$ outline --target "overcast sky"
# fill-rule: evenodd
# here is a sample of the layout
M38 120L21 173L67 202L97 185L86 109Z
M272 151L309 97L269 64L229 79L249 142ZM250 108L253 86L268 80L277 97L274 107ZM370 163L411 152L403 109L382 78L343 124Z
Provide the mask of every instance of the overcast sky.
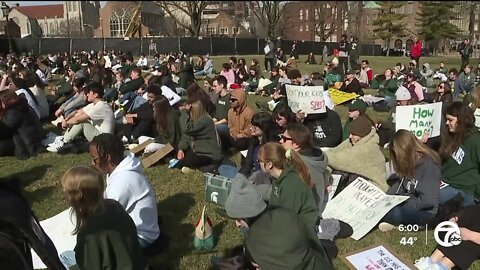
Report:
M62 4L65 2L63 1L5 1L8 5L13 6L17 3L18 3L22 6L26 6L45 5ZM102 8L106 3L108 1L100 1Z

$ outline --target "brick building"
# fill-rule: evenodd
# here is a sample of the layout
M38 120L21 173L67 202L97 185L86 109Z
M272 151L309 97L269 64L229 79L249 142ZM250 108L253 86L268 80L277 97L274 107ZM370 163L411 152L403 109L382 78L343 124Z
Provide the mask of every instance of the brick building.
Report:
M124 37L125 32L127 29L133 15L138 6L138 2L131 2L109 1L105 6L100 9L100 24L95 30L95 37L103 37L107 38L112 37ZM148 36L159 36L165 33L168 22L166 22L164 13L160 6L153 2L143 1L141 6L141 10L139 15L141 20L141 28L140 33L135 36L141 34L143 37Z
M213 1L212 1L203 12L202 17L202 24L201 35L206 36L244 37L253 37L246 28L246 16L248 16L248 10L246 2Z
M341 35L347 31L348 21L346 17L347 3L346 1L323 1L301 2L297 1L295 2L290 2L285 4L284 11L284 38L288 40L321 41L335 42L340 40Z

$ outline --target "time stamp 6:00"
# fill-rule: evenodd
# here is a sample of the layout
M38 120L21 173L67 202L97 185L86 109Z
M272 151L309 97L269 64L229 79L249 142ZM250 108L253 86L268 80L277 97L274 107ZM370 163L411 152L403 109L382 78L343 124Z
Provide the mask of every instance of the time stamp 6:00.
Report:
M421 228L419 225L415 224L410 224L404 225L402 224L398 226L398 231L401 232L418 232ZM410 237L407 237L405 236L400 238L400 244L405 246L408 245L412 246L416 241L417 243L418 238L414 236ZM429 228L425 228L426 230Z

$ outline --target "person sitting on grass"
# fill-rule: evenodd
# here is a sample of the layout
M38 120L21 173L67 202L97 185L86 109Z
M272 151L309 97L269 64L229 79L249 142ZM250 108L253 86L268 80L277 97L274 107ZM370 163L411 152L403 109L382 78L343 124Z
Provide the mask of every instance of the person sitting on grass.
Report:
M480 258L480 223L478 217L480 213L480 205L474 205L464 209L452 217L449 221L455 223L459 227L460 235L451 235L462 238L458 245L453 245L449 247L445 247L439 244L429 257L423 257L416 261L414 266L421 270L437 270L460 269L474 269L470 266Z
M394 195L400 195L409 197L406 201L392 208L383 218L379 226L380 231L388 231L401 224L416 224L424 226L437 214L439 203L441 177L441 160L437 153L428 147L418 139L409 131L403 129L396 132L389 145L390 162L395 172L387 181L393 184L387 189L387 194Z
M221 136L228 133L228 112L230 108L230 101L231 95L227 89L227 80L224 76L220 75L215 78L213 82L213 87L214 91L218 96L217 102L215 104L216 109L215 111L215 115L213 119L217 131L220 137Z
M368 117L368 115L366 115L367 105L362 99L357 98L357 99L352 100L351 102L347 104L348 110L348 118L343 127L343 131L342 140L345 140L349 138L350 134L350 125L352 121L359 117L364 115Z
M395 106L395 94L398 88L399 88L397 79L393 77L393 69L386 69L384 74L380 75L376 74L372 80L371 87L373 89L378 89L378 93L377 96L384 97L387 104L388 108L391 108Z
M271 68L271 74L270 81L272 82L264 86L259 86L257 89L257 93L262 93L260 94L270 96L275 91L277 86L279 83L280 76L278 66L277 68L276 66Z
M177 157L178 161L174 167L182 169L182 173L188 173L195 169L210 165L214 165L222 160L222 155L219 140L215 129L215 125L212 119L205 110L201 102L197 100L187 105L181 110L180 125L183 131L178 147Z
M239 151L246 150L248 146L249 139L252 137L250 128L251 124L251 120L253 115L253 110L247 106L246 94L243 89L235 89L231 91L230 104L231 108L228 110L228 133L223 133L219 134L222 144L222 149L227 152L231 146L232 147Z
M364 93L360 84L360 83L356 77L356 73L355 70L350 70L346 72L345 80L339 90L345 92L350 93L354 93L363 97Z
M258 84L261 78L263 78L263 76L259 71L259 67L257 66L251 66L249 69L249 79L246 81L242 83L242 85L246 92L251 92L255 93L257 90Z
M330 148L338 146L342 141L342 127L340 117L336 111L332 110L327 106L326 108L326 112L322 113L314 114L308 114L306 117L304 112L300 111L296 113L297 120L308 127L312 133L314 140L314 146L321 148Z
M147 178L144 173L141 162L134 154L130 153L125 154L123 144L119 138L112 134L104 133L95 137L89 146L89 152L91 159L91 165L100 171L106 177L105 198L118 201L130 216L136 226L137 240L141 248L146 248L156 241L159 237L160 231L158 224L158 217L156 200L156 196Z
M61 121L67 117L73 112L85 106L86 104L84 89L86 82L85 78L75 78L72 83L73 89L75 92L75 94L61 105L59 109L55 111L54 115L58 118L50 123L56 126L61 123Z
M349 139L343 141L340 145L325 152L328 159L328 165L335 170L361 176L371 181L377 186L385 192L388 187L386 180L386 173L385 158L379 147L379 138L371 120L365 116L361 116L352 121L350 128L350 134ZM352 162L354 159L363 162ZM354 179L349 177L349 182Z
M285 130L287 126L288 125L292 123L296 123L297 121L296 115L286 103L283 103L276 106L272 113L272 115L275 121L277 127L279 131L279 134L282 134Z
M313 65L317 64L316 59L315 61L315 56L313 52L310 52L305 63L309 65Z
M64 135L56 137L54 142L47 147L47 151L52 152L57 152L67 144L72 142L75 138L83 133L84 137L90 142L96 136L103 133L113 133L115 125L114 116L112 108L106 103L102 99L104 91L103 87L99 84L95 82L91 82L85 86L84 91L85 90L87 101L91 103L73 113L72 113L61 122L62 128L67 129Z
M119 202L109 199L104 199L105 182L101 173L92 167L84 166L75 166L66 171L62 178L61 183L67 203L72 207L72 212L76 217L76 223L74 232L77 236L76 244L73 251L66 251L60 254L60 260L67 269L111 269L121 266L125 270L148 269L147 261L142 255L134 222Z

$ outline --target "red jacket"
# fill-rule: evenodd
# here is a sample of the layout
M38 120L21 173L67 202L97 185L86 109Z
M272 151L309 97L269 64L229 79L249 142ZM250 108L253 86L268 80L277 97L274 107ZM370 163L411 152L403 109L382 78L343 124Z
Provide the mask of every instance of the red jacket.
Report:
M412 46L411 55L411 56L417 58L421 56L422 52L422 44L421 42L417 42Z

